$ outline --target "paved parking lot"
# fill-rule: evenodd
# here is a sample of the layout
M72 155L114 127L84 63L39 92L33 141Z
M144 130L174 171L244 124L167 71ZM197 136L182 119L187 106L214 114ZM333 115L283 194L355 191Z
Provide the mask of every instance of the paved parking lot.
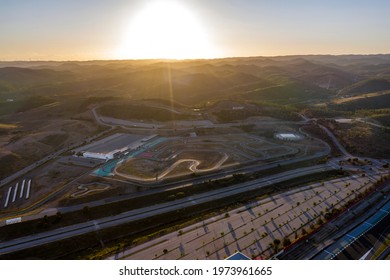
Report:
M224 214L219 215L196 224L186 227L178 232L174 232L132 248L116 254L113 258L138 259L223 259L239 250L249 256L259 256L270 257L274 252L274 240L278 238L283 244L283 239L288 238L291 242L302 236L302 231L309 232L326 220L324 218L325 213L335 208L339 208L359 193L363 192L371 186L376 180L380 178L380 174L368 177L352 176L321 183L312 184L295 190L262 198L254 202Z

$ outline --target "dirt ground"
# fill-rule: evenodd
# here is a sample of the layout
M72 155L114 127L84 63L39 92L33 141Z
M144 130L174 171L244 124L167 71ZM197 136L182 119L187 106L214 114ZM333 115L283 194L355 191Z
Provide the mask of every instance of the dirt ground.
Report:
M45 197L61 189L69 187L68 183L82 175L90 171L90 168L62 163L58 160L47 163L27 174L20 180L5 187L0 190L0 209L7 212L22 209L35 203ZM24 195L20 198L21 187L24 180L31 180L31 187L29 199ZM8 207L4 207L6 198L9 188L12 188L11 197L16 188L16 184L18 184L18 193L14 202L10 199ZM25 191L26 193L27 183L25 183Z
M59 103L56 103L51 106L44 106L31 110L1 117L1 123L13 124L15 126L7 129L1 129L0 138L0 165L5 167L0 170L0 177L6 177L53 152L84 140L87 137L99 132L102 128L95 124L90 112L82 113L73 113Z

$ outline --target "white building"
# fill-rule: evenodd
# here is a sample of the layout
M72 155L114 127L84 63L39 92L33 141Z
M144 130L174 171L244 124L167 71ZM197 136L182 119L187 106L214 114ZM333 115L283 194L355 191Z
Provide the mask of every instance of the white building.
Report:
M128 150L136 150L143 146L147 142L153 139L159 135L143 136L117 133L101 140L90 144L83 147L79 148L79 152L81 152L84 158L97 159L106 160L110 160L114 158L118 153L123 153Z
M84 158L99 159L105 160L109 160L114 158L114 154L115 154L118 152L122 152L126 150L127 150L127 148L123 148L125 149L111 151L107 153L89 152L84 152L83 155Z
M275 138L286 141L297 141L302 139L303 137L300 135L293 133L277 133L275 136Z

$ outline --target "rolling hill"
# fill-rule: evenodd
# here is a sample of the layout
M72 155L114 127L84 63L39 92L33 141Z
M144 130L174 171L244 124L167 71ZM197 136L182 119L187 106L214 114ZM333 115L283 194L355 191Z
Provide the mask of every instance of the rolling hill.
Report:
M336 93L355 94L363 94L367 92L389 90L390 82L385 78L378 78L378 73L385 75L390 56L380 55L376 56L300 56L233 58L206 60L171 61L163 60L113 61L63 62L0 62L0 99L4 100L8 98L21 99L39 95L60 99L67 96L98 97L125 97L131 99L146 99L150 98L169 99L173 97L175 101L188 105L193 105L223 99L237 98L259 101L275 100L283 104L302 103L309 103L313 100L329 101Z
M375 78L373 79L369 79L361 81L357 83L355 83L343 89L340 93L340 95L358 95L376 92L390 90L390 81L386 79L379 79Z

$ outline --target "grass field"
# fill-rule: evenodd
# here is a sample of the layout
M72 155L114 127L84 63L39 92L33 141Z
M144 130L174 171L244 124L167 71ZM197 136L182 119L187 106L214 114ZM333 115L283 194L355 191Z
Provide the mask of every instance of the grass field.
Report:
M125 175L129 178L133 178L137 180L151 180L155 179L157 174L161 178L179 176L196 172L200 172L218 167L218 162L224 158L222 154L212 151L213 150L207 151L185 150L179 152L174 156L167 160L162 160L138 158L128 160L128 161L121 165L116 169L117 175L121 176Z
M162 162L149 159L137 158L135 159L130 159L125 163L119 166L116 171L119 173L124 174L130 175L136 177L140 179L148 179L155 178L157 172L168 167L170 162Z
M1 129L6 130L18 128L18 125L16 124L12 124L0 123L0 131Z

